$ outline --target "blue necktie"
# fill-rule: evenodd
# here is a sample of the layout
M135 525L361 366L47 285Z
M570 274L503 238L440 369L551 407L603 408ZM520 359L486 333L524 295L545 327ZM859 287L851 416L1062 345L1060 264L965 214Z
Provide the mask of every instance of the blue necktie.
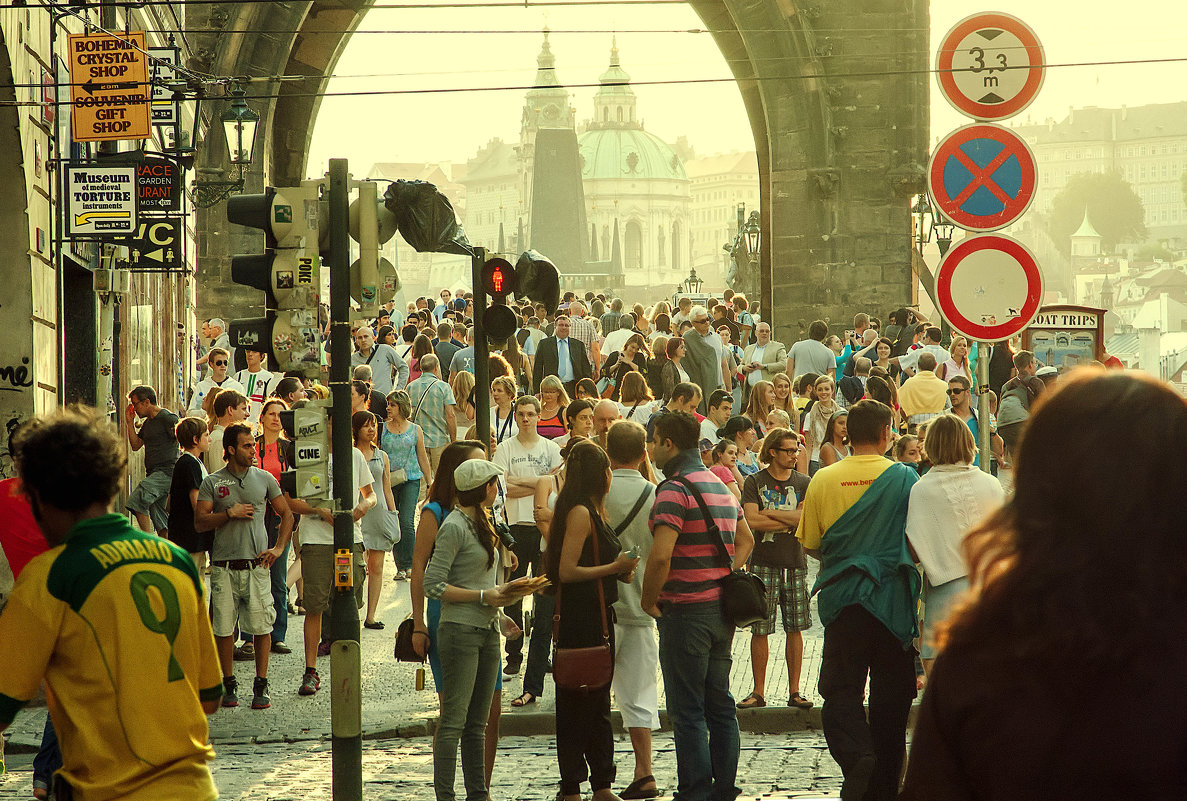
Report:
M557 340L558 356L558 377L564 384L574 380L574 376L567 338Z

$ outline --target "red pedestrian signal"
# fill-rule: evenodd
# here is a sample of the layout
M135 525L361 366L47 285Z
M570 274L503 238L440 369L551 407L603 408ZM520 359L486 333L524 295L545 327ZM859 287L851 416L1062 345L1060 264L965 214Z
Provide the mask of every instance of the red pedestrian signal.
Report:
M482 281L484 290L496 302L504 302L506 295L514 293L516 284L516 274L511 264L503 258L491 258L485 262L482 271Z

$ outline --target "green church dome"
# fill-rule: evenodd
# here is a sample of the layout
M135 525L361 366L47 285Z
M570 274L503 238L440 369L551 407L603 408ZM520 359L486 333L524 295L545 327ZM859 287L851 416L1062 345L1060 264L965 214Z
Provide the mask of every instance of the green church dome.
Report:
M582 165L583 180L616 179L687 179L684 165L672 148L658 137L640 128L607 127L588 130L579 137L579 147Z

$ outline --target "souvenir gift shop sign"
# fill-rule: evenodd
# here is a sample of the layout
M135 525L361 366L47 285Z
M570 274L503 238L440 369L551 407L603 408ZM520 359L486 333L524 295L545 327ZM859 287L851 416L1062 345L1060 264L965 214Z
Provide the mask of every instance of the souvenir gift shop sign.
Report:
M1089 307L1065 305L1041 307L1033 321L1023 334L1023 348L1034 353L1036 357L1046 365L1057 367L1061 372L1076 366L1104 360L1105 354L1103 329L1105 310Z

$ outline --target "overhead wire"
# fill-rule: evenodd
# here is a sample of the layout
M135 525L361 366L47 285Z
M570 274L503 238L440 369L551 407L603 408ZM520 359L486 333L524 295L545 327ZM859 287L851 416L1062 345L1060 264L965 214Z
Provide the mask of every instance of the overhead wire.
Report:
M719 77L643 80L613 82L569 83L560 88L579 89L626 86L632 87L653 86L700 85L719 83L735 83L740 80L751 82L861 78L866 77L927 75L968 71L961 69L940 70L930 68L852 72L800 74L775 76L761 76L739 79L733 76ZM283 98L371 97L378 96L426 95L513 91L524 91L541 88L534 83L510 85L477 87L448 87L305 92L246 93L245 100L263 100ZM1008 70L1040 67L1046 69L1187 63L1186 57L1178 57L1050 63L1020 67L1007 67ZM47 104L36 101L0 101L0 105L14 106L38 106ZM283 76L268 78L257 78L252 80L266 82L276 80ZM42 84L8 84L12 86L38 87ZM70 105L70 100L58 100L55 105Z

